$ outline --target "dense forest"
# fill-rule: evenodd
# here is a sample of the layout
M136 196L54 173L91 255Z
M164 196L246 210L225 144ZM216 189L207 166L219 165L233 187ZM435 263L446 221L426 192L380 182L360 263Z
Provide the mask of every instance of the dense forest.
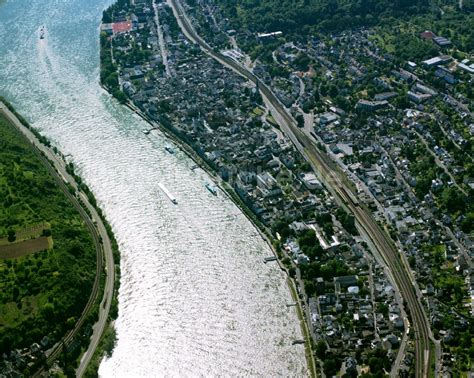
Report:
M60 189L55 180L42 164L29 145L17 132L5 117L0 115L0 239L36 224L46 222L50 227L46 234L53 239L53 247L17 258L7 259L0 259L0 356L13 349L27 347L47 336L49 347L62 336L66 331L74 326L89 297L95 276L96 264L96 254L91 236L79 214Z
M287 34L298 34L319 31L332 31L341 30L349 27L370 26L377 24L383 19L418 14L428 10L429 8L428 0L336 0L215 0L221 5L235 28L240 29L244 28L254 32L268 32L280 30Z

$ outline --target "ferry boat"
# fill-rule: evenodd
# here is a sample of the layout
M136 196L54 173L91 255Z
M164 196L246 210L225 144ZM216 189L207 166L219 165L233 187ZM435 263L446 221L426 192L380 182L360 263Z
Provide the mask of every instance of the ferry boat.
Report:
M165 148L165 150L171 154L174 154L175 152L174 148L170 145L166 145Z
M205 187L214 195L217 196L217 188L213 185L209 183L206 183Z
M178 203L177 199L174 197L162 183L157 184L164 193L170 200L173 204L177 205Z

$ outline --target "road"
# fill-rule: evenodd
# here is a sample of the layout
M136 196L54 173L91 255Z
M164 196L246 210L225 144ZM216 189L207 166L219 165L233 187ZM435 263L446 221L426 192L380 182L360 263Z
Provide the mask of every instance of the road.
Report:
M165 41L164 42L164 38L162 28L159 19L158 7L156 3L156 0L153 0L152 2L155 15L155 21L157 32L159 45L163 63L164 67L165 65L165 70L166 74L168 77L172 77L172 75L170 67L168 61L168 54Z
M405 263L387 233L382 230L368 209L361 205L348 185L348 181L326 154L318 150L311 139L296 126L296 122L270 89L255 75L237 62L212 49L195 31L182 6L178 0L168 0L180 27L188 39L198 44L203 51L219 62L255 84L261 92L262 96L282 130L290 139L298 150L306 159L331 192L355 217L359 231L375 246L376 252L380 254L388 267L402 298L406 303L411 316L411 328L413 332L416 354L416 362L415 373L417 377L428 377L429 373L430 349L430 339L432 335L429 323L421 301L417 296Z
M64 345L68 345L78 333L96 298L98 293L104 258L107 274L104 295L100 308L98 321L95 325L90 345L79 367L83 372L89 360L88 353L92 355L103 332L107 320L113 294L115 275L115 268L111 243L105 227L95 208L90 203L87 197L78 187L74 179L66 170L66 162L57 155L48 147L41 143L33 133L21 123L18 118L0 101L0 111L8 118L18 131L32 146L34 151L47 169L55 178L62 191L78 211L92 235L97 253L97 261L96 276L90 297L83 311L74 328L65 335L49 352L47 356L47 365L51 364L58 358ZM77 197L71 194L67 185L71 185L79 196L82 203L90 213L90 217L84 209ZM102 305L105 300L105 306Z
M102 238L102 243L105 259L106 279L103 297L99 309L99 319L93 327L93 332L88 349L85 352L76 371L76 377L82 377L84 374L91 359L95 352L101 337L106 327L114 292L115 278L115 266L111 242L104 224L102 221L95 208L88 202L85 194L81 192L80 193L81 198L86 205L96 223L98 231Z
M433 157L436 165L443 170L445 174L449 177L451 181L458 190L460 191L467 197L468 195L466 191L458 185L457 181L445 165L439 158L434 151L430 148L429 144L426 140L423 135L421 135L418 131L414 130L413 131L418 137L422 143L428 151Z

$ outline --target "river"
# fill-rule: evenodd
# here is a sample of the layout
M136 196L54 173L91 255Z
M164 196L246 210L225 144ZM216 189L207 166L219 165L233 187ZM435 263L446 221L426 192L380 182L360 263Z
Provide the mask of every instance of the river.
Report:
M113 228L121 250L121 285L119 293L119 316L115 324L118 338L112 357L102 362L98 373L103 376L210 376L220 375L301 376L307 373L303 345L291 345L293 340L302 338L295 308L285 306L292 300L284 277L275 263L263 264L263 257L271 255L271 251L255 229L234 204L221 193L216 198L203 187L210 178L201 169L191 170L193 163L184 153L169 154L163 147L170 142L158 131L146 136L142 132L147 126L142 120L110 98L98 85L99 67L98 27L102 11L111 1L101 0L9 0L0 4L0 92L36 127L76 164L79 172L92 190ZM179 204L174 206L158 188L160 181L177 197ZM40 41L38 31L43 24L46 29L46 38Z

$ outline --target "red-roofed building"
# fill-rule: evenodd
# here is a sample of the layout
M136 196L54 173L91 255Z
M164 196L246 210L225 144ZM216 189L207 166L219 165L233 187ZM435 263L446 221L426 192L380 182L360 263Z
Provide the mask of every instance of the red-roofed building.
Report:
M420 37L426 40L431 40L436 37L436 36L437 35L430 31L425 31L421 33L420 32Z
M114 34L125 32L132 30L132 23L129 21L125 21L123 22L119 22L113 23L112 29Z

